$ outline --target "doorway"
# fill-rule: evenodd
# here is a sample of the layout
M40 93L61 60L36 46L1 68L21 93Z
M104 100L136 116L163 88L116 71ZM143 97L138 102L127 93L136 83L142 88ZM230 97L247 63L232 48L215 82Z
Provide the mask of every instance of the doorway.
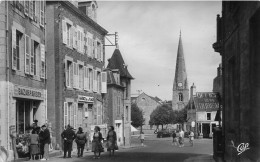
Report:
M203 122L202 127L203 138L209 138L210 136L209 137L210 131L210 123L204 123Z

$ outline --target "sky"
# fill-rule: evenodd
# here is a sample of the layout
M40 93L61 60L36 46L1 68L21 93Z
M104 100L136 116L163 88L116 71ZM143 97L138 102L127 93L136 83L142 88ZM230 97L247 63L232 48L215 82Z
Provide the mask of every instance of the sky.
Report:
M194 83L198 92L212 92L213 86L213 80L217 74L217 68L221 61L219 53L214 52L212 45L216 40L216 15L221 13L221 1L210 2L208 1L119 1L98 1L97 22L111 34L118 32L119 38L119 48L130 73L135 78L131 83L131 95L137 95L139 90L151 96L156 96L164 100L172 100L172 90L175 71L177 52L180 30L182 39L187 74L189 87ZM115 48L114 46L106 46L106 65L107 59L111 57Z

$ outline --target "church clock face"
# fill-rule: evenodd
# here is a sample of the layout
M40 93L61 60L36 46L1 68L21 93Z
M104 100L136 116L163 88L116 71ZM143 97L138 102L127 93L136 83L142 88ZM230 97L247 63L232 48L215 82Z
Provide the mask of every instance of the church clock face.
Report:
M178 87L182 87L182 83L178 83Z

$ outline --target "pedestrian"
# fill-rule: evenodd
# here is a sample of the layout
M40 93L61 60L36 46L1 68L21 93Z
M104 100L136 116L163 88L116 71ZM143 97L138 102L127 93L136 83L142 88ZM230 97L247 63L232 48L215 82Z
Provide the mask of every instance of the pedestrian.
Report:
M35 130L30 136L30 158L34 160L35 160L35 156L39 154L40 153L39 146L39 136Z
M193 148L194 135L193 131L190 131L190 132L189 136L191 145Z
M68 151L68 158L71 158L72 157L71 154L73 141L76 137L75 132L74 132L72 127L69 125L67 125L66 129L62 132L61 136L64 141L64 154L63 158L66 158L67 154Z
M179 133L179 147L184 147L184 131L181 129Z
M100 129L97 125L96 127L95 125L94 132L92 143L92 152L94 152L94 157L92 158L97 159L101 158L100 157L100 153L104 151L104 149L101 142L103 139L101 132L100 134ZM97 155L98 153L98 157Z
M114 128L115 127L111 126L110 125L109 130L107 137L107 149L109 152L109 156L111 156L111 152L112 150L112 155L114 155L114 151L118 149L117 142L117 136L115 130L114 132Z
M30 133L35 134L39 134L41 128L38 126L38 120L34 120L32 127L32 132Z
M144 141L145 137L144 132L141 132L139 137L141 142L141 145L144 146Z
M49 158L49 144L51 143L50 132L48 128L47 129L46 125L42 125L42 131L39 141L40 139L40 142L43 146L43 158L40 160L48 160Z
M86 135L83 131L82 127L79 127L78 130L77 134L76 132L76 137L75 141L77 145L78 155L78 157L83 157L83 153L85 145L87 141Z
M177 139L176 130L174 130L172 135L173 139L173 143L171 144L177 146Z

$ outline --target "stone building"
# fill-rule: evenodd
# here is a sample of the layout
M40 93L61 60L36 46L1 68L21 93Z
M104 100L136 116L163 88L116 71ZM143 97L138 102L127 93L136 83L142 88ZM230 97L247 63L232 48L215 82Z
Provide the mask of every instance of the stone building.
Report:
M219 66L217 69L217 76L214 78L213 83L213 92L217 92L221 95L219 96L222 96L222 66L220 63Z
M0 102L1 106L0 111L0 145L11 151L16 144L11 137L23 138L30 130L30 128L34 120L38 119L38 124L41 125L45 123L47 118L46 91L45 58L45 34L46 30L45 21L45 1L2 1L0 4L0 50L1 55L0 60ZM10 155L14 155L11 152Z
M112 56L108 61L107 70L106 68L107 76L107 95L105 95L106 104L106 108L105 113L107 124L114 126L117 134L117 141L119 145L130 145L131 135L131 95L130 97L131 91L131 80L134 79L129 72L121 54L120 50L116 47Z
M172 102L172 106L173 110L179 110L184 108L188 105L189 99L189 89L188 85L187 74L186 70L184 54L181 36L180 34L179 41L177 55L176 63L175 76L173 84L173 91Z
M237 2L233 1L222 1L222 16L217 15L217 39L213 46L216 52L219 52L222 57L223 79L223 95L222 99L223 109L223 121L222 134L224 146L223 150L225 161L260 161L260 120L259 116L260 112L260 102L259 98L260 94L260 57L259 53L260 49L260 1L254 1L250 2L246 1L241 1ZM244 148L240 153L237 147L239 146Z
M145 129L151 129L153 128L149 125L150 117L150 116L153 111L153 110L157 108L157 106L162 105L162 101L158 97L154 97L150 96L145 93L142 93L136 97L132 97L132 103L136 103L139 108L144 112L143 116L145 120L145 122L142 128Z
M101 133L105 136L107 129L104 118L104 93L106 93L106 72L103 72L105 54L104 51L104 38L107 33L105 29L100 26L92 16L92 15L97 13L97 5L96 1L85 2L71 3L68 1L47 1L46 7L47 35L46 33L47 45L47 66L48 80L47 84L48 96L48 119L51 124L52 130L56 130L52 133L54 146L57 146L61 144L61 133L64 129L65 126L69 124L75 128L82 127L84 131L89 133L92 139L94 127L97 125L101 127Z

